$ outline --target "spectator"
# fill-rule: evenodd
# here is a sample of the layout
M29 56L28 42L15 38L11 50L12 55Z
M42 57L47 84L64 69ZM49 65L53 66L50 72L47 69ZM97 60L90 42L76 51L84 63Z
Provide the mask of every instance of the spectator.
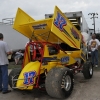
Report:
M23 54L21 50L19 50L19 51L15 53L15 59L14 57L15 61L16 66L17 65L19 61L23 56Z
M96 39L96 35L94 34L92 34L92 38L89 42L89 48L91 52L91 58L93 66L98 67L98 50L100 46L100 43L98 39Z
M11 92L11 90L8 90L8 64L9 64L7 55L13 54L12 53L9 48L6 42L3 41L3 35L4 34L0 33L0 91L4 94Z

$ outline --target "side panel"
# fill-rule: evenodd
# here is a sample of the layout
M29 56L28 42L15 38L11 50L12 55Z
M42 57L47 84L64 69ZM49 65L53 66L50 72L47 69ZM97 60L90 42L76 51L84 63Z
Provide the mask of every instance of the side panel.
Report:
M74 48L79 48L80 50L80 44L81 34L75 27L68 19L60 10L56 5L54 13L52 26L51 30L58 38L59 36L59 39L63 40L65 43Z
M68 55L72 57L73 59L78 58L80 58L84 60L85 62L86 60L86 56L85 52L81 51L83 50L80 50L76 51L66 51Z
M60 61L60 64L71 65L75 63L76 62L74 58L71 56L68 55L70 54L66 54L63 52L61 50L57 57L57 59L60 59L59 63Z

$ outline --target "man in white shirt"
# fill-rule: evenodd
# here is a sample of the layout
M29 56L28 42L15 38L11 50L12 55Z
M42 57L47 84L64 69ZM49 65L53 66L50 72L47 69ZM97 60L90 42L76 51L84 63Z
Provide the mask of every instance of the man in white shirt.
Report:
M4 34L0 33L0 93L2 90L3 95L4 94L11 92L11 90L8 90L8 66L9 62L8 61L8 57L7 56L13 53L10 51L8 46L6 42L3 41L3 35Z
M96 35L94 34L92 34L92 38L89 42L89 47L91 51L91 58L93 66L98 67L98 50L100 46L100 43L98 39L96 39Z

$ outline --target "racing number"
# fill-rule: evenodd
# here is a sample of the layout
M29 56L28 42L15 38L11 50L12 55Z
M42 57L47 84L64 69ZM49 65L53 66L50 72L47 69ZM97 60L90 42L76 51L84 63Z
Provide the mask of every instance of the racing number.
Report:
M24 74L24 84L26 85L33 84L34 83L34 79L33 79L36 74L36 72L34 70L33 72L29 72Z
M54 25L59 28L60 31L63 31L63 27L67 24L65 19L61 16L59 12L58 11L57 16L54 22Z

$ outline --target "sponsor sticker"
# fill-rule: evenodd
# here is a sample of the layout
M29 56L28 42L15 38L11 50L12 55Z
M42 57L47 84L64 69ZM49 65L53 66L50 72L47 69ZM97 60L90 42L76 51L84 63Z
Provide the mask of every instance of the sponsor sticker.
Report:
M32 28L33 26L34 30L41 29L46 29L44 28L48 25L44 23L44 24L33 25Z
M69 61L69 56L64 56L66 57L62 57L61 60L62 63L68 63Z

